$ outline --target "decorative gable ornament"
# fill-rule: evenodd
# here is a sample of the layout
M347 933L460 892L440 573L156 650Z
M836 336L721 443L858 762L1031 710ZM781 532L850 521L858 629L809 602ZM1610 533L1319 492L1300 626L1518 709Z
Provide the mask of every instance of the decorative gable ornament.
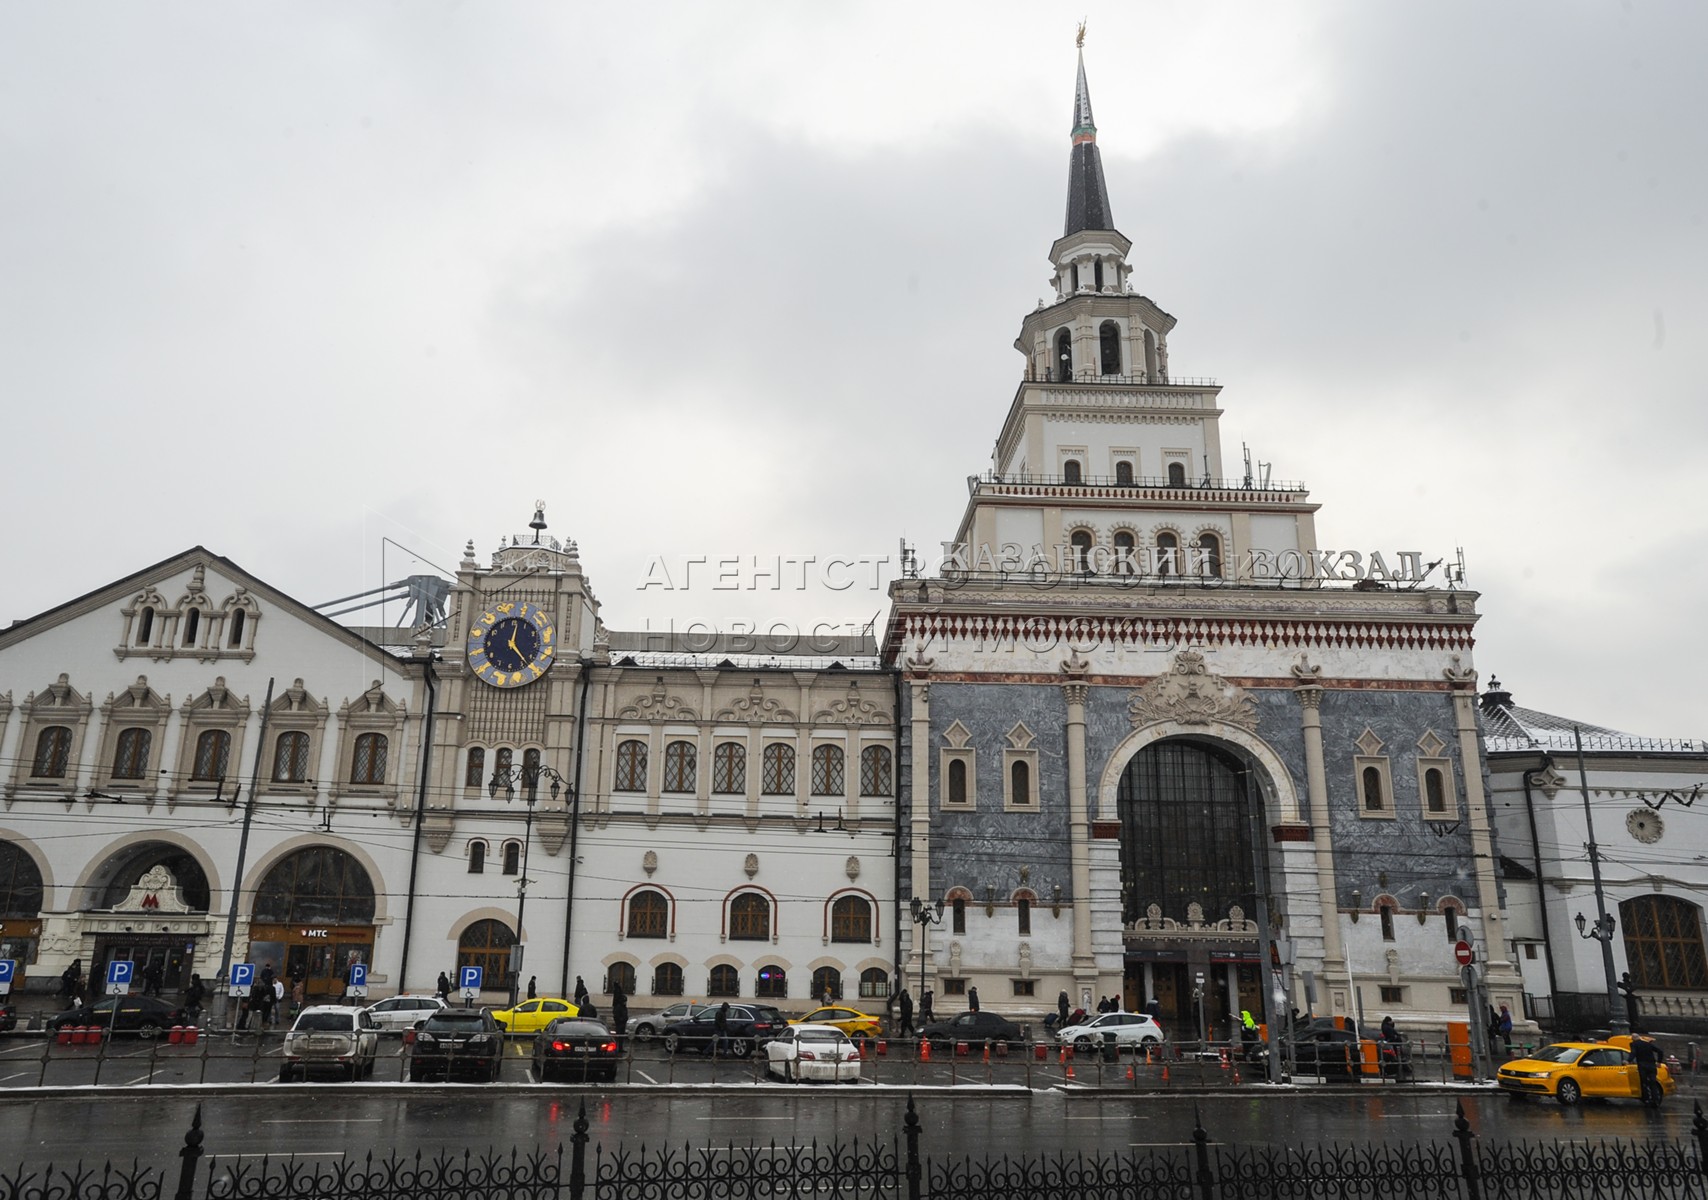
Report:
M1176 654L1171 670L1130 694L1129 714L1134 728L1170 721L1187 726L1229 724L1255 730L1259 720L1256 704L1243 689L1210 672L1201 652L1185 649Z
M142 875L123 901L115 905L113 912L127 912L185 914L191 911L172 873L163 864L156 864Z
M669 694L662 675L658 677L650 692L620 710L619 717L660 723L665 722L694 722L698 720L696 711L677 697Z

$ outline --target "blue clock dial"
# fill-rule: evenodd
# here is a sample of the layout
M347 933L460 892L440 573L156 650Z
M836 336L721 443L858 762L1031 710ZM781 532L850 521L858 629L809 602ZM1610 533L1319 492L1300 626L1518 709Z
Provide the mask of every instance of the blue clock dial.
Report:
M498 622L487 634L485 644L487 658L501 670L513 672L523 670L537 655L541 641L539 633L532 623L518 618L508 618Z
M507 602L475 617L465 647L468 662L475 675L489 685L501 688L521 687L542 677L549 669L555 655L555 630L548 613L539 606L522 602Z

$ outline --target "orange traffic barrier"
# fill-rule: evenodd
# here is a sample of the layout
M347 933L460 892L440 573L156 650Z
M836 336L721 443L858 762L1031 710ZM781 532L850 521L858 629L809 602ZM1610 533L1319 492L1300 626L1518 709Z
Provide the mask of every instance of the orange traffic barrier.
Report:
M1075 1068L1070 1062L1066 1067L1065 1077L1072 1080L1075 1076Z
M55 1039L57 1044L64 1045L71 1044L72 1030L70 1026L60 1026L56 1032Z
M1232 1082L1237 1086L1241 1081L1241 1076L1237 1065L1235 1065L1232 1070Z
M988 1064L990 1060L990 1044L988 1041L983 1044L983 1051L982 1058L984 1063Z
M969 1051L969 1044L966 1042L957 1042L955 1045L955 1054L960 1057L964 1057L968 1055Z
M1220 1065L1223 1070L1229 1070L1231 1063L1229 1050L1225 1047L1220 1050Z
M1047 1048L1043 1043L1039 1043L1034 1046L1034 1058L1039 1061L1045 1061L1047 1053Z
M184 1030L181 1025L176 1025L170 1028L167 1039L169 1044L181 1044L183 1040Z
M189 1045L197 1044L199 1037L199 1028L193 1024L185 1028L182 1044Z
M930 1042L926 1039L921 1039L919 1049L919 1057L921 1061L929 1061L931 1056Z
M877 1049L876 1051L879 1056L887 1056L887 1039L879 1039L876 1044Z
M1058 1060L1058 1064L1064 1064L1067 1062L1068 1054L1067 1046L1063 1045L1060 1050Z

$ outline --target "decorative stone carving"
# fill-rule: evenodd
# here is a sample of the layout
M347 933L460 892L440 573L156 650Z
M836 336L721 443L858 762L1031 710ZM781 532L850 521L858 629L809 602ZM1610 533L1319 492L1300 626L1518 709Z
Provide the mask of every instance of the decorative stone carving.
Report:
M904 661L904 665L912 674L927 674L931 669L935 659L926 654L926 642L921 640L916 643L915 652Z
M185 914L191 911L172 873L163 864L157 864L144 873L122 901L114 906L113 911L124 912Z
M668 694L662 675L659 675L650 693L619 710L619 718L636 719L659 723L667 721L684 722L697 722L698 716L694 709L679 698Z
M850 881L857 880L861 872L861 864L858 856L849 856L846 861L844 869L847 877Z
M964 749L971 741L970 732L957 718L943 734L944 739L950 747L957 749Z
M851 683L849 695L844 699L832 702L828 707L812 714L814 723L842 724L848 726L888 724L888 714L875 703L862 699L855 690L855 685Z
M642 865L643 872L650 878L658 868L658 856L655 851L649 850L643 854Z
M1192 937L1211 939L1255 936L1259 930L1254 920L1248 920L1241 906L1231 906L1226 919L1214 922L1206 922L1201 904L1194 902L1187 907L1187 920L1183 923L1163 915L1160 906L1154 903L1147 906L1145 916L1127 925L1126 929L1129 934L1166 934L1169 938Z
M1030 977L1032 970L1032 948L1030 942L1022 941L1019 946L1018 957L1019 974L1023 978Z
M1355 740L1354 744L1359 753L1367 757L1375 757L1381 754L1384 744L1382 739L1367 725L1360 736Z
M1209 672L1201 652L1185 649L1176 654L1171 670L1130 694L1129 714L1134 729L1166 720L1189 726L1231 724L1255 731L1259 720L1256 704L1243 689Z
M1035 739L1035 735L1029 730L1023 722L1017 722L1005 736L1014 750L1025 750L1029 748Z
M1432 729L1428 729L1418 740L1417 747L1421 755L1426 758L1433 758L1440 757L1442 753L1447 747L1447 743L1437 735Z
M737 700L727 707L717 712L714 719L721 722L733 722L753 725L762 724L793 724L796 719L795 714L775 699L764 696L760 683L756 680L748 696Z
M743 866L744 872L749 879L753 878L757 875L759 868L759 861L757 855L753 853L746 854Z
M1464 666L1461 656L1453 653L1450 657L1450 665L1442 670L1443 676L1451 683L1458 687L1475 687L1477 676L1476 669Z
M1541 790L1550 801L1559 790L1568 785L1568 780L1550 763L1543 767L1529 774L1532 785Z

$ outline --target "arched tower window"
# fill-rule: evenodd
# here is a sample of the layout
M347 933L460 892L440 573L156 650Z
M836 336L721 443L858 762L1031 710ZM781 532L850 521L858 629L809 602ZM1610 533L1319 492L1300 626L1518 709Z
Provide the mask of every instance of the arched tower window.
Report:
M1030 767L1026 761L1016 759L1011 765L1011 802L1016 805L1031 804Z
M1104 375L1121 375L1121 345L1120 328L1115 321L1106 321L1101 324L1099 332L1100 360L1100 373Z
M707 997L732 997L739 996L739 972L736 967L726 964L721 964L711 968L708 974Z
M955 758L948 765L947 803L961 805L967 803L967 767L964 759Z
M654 995L678 996L685 992L685 976L681 966L674 963L659 963L654 970L652 990Z
M1167 464L1167 475L1168 487L1181 488L1187 486L1185 463L1177 461L1172 461Z
M530 800L537 799L539 782L541 775L541 753L538 749L530 748L523 752L522 781L525 797Z
M1381 771L1375 766L1365 766L1361 773L1361 784L1365 811L1381 812L1386 808L1386 799L1383 791Z
M226 775L229 761L231 742L230 732L223 730L205 730L198 736L191 777L195 782L216 782Z
M246 615L245 610L237 609L232 612L230 626L229 647L240 648L242 644Z
M1117 574L1130 575L1136 573L1136 540L1134 535L1127 531L1118 531L1112 536L1115 555L1115 570Z
M37 917L40 913L44 888L40 870L32 857L21 847L9 841L0 841L0 918L29 920Z
M520 874L520 865L522 846L520 842L513 840L504 842L502 849L502 874L513 876Z
M1157 573L1164 576L1175 574L1178 569L1179 540L1177 535L1171 532L1165 531L1157 534L1156 543Z
M365 733L358 736L355 742L350 780L354 784L384 784L386 777L388 750L388 740L385 735L377 733Z
M1090 572L1090 555L1093 539L1089 531L1076 529L1070 536L1071 563L1070 569L1077 572Z
M1076 459L1068 459L1063 464L1063 480L1065 484L1077 485L1082 483L1082 471L1080 462Z
M713 792L721 794L739 794L745 791L745 747L737 742L723 742L714 747L714 765Z
M1097 291L1102 291L1104 286L1104 265L1101 256L1094 258L1094 286Z
M1443 814L1447 811L1443 773L1439 768L1430 767L1425 771L1426 810L1433 815Z
M309 734L299 731L288 731L280 734L276 742L272 778L273 782L302 783L308 780L310 745Z
M474 922L464 931L458 942L457 966L477 966L483 968L483 985L495 988L506 986L509 974L510 951L516 940L514 931L504 923L491 919Z
M468 873L475 874L483 874L484 870L487 848L486 842L479 840L469 842L468 851Z
M375 893L369 874L353 856L333 846L313 846L294 852L278 862L268 872L257 889L253 915L254 921L277 924L368 924L375 916Z
M837 968L830 966L821 966L814 971L811 982L812 1000L822 1003L833 1003L843 998L841 973Z
M64 726L51 726L42 730L38 737L35 756L32 767L32 776L38 778L63 778L67 775L72 737L71 729Z
M1065 328L1058 331L1055 340L1055 364L1054 379L1061 382L1071 381L1073 377L1072 342L1071 331Z
M678 740L668 744L665 750L663 790L670 792L693 792L697 784L697 759L695 746L690 742Z
M151 642L155 612L152 606L143 607L140 616L136 638L138 646L148 646Z
M484 748L476 747L468 751L465 773L465 787L478 788L484 785L485 781L484 771L485 755Z
M831 938L833 942L850 943L869 943L872 939L872 922L871 905L864 897L849 895L837 899L832 907L831 920Z
M139 728L128 728L120 732L117 743L112 772L114 779L142 780L146 775L152 739L150 730Z
M638 792L646 790L647 760L647 747L642 741L630 739L620 743L617 748L614 790Z
M861 751L861 796L866 797L881 797L890 795L892 788L892 753L886 746L868 746Z
M199 620L200 614L199 609L193 607L188 609L184 619L184 628L183 645L188 646L195 646L199 629Z
M1143 336L1145 360L1145 370L1147 378L1150 382L1158 382L1157 338L1153 331L1146 329Z
M628 905L627 936L641 938L665 938L668 934L669 900L663 893L651 888L636 893L629 898Z
M1023 896L1016 899L1017 921L1017 936L1031 936L1031 910L1032 902L1030 898Z
M1208 576L1221 578L1222 572L1221 545L1219 537L1215 533L1205 532L1198 538L1198 547L1203 553L1203 571Z
M1631 977L1637 987L1667 990L1698 990L1708 987L1708 963L1705 959L1701 908L1679 897L1651 894L1620 902L1619 915Z
M842 796L845 790L845 761L843 748L832 744L820 744L812 750L812 793L818 796Z
M1134 486L1134 471L1132 462L1125 459L1117 461L1115 470L1116 484L1120 486Z
M955 934L964 935L966 931L966 899L962 896L956 896L951 903L951 932Z
M762 790L766 795L793 795L795 788L795 749L786 743L777 742L766 746L763 753Z
M771 935L771 907L769 899L765 895L755 892L744 892L733 899L729 906L730 940L768 940Z

